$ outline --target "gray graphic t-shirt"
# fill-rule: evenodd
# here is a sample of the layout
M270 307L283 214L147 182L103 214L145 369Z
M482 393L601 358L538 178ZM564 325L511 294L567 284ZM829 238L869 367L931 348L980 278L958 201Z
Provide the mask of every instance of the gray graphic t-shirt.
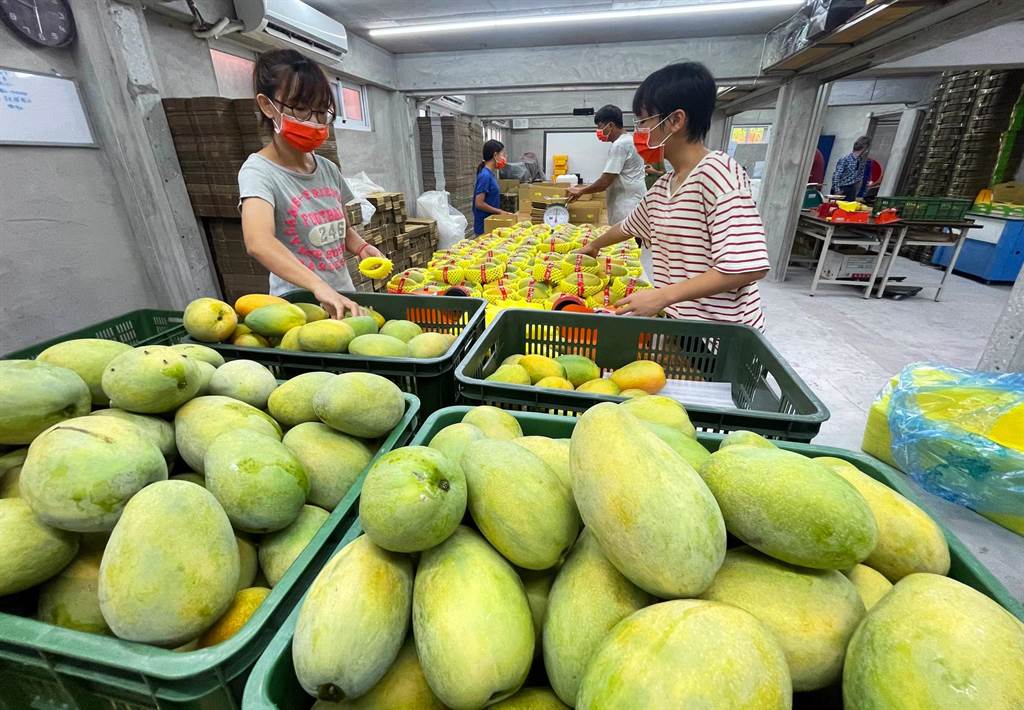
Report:
M300 261L338 291L355 291L346 265L345 240L346 233L345 204L353 199L343 180L339 168L329 160L314 154L317 168L310 174L299 173L285 168L254 152L245 162L238 174L240 201L252 197L263 199L275 208L275 235ZM270 274L269 294L279 295L297 287L275 275Z

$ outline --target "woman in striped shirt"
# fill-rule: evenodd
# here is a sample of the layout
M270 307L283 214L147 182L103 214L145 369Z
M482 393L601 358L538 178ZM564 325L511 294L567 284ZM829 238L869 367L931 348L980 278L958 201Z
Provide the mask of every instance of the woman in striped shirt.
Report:
M734 322L764 330L764 319L756 282L767 274L769 267L763 225L752 198L746 170L725 153L709 150L702 144L710 126L717 90L713 77L703 64L688 62L666 66L647 77L634 95L633 110L636 117L634 139L641 157L651 164L665 157L674 170L658 179L630 215L588 246L583 252L595 255L600 248L636 237L650 247L653 257L653 288L637 292L617 302L617 313L652 317L664 310L670 317Z

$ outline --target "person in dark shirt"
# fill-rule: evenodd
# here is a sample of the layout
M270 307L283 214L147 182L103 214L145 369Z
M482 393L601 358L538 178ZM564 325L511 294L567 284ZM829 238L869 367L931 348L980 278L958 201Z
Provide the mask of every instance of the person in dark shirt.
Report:
M855 141L852 152L840 159L837 164L833 176L831 194L841 195L847 200L855 200L864 171L867 152L870 146L870 137L862 136Z

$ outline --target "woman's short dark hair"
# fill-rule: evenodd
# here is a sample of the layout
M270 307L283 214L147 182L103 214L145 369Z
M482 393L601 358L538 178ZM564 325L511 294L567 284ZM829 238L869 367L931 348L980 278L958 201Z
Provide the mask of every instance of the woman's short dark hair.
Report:
M275 49L258 54L253 71L253 85L255 94L263 94L269 98L280 101L290 106L336 112L336 104L329 80L318 65L300 52L292 49ZM264 123L271 124L272 120L261 113Z
M703 141L708 132L715 107L717 92L716 82L707 67L698 62L683 62L666 66L648 75L636 91L633 100L633 114L649 116L660 115L663 120L675 110L683 110L686 115L686 137L691 142Z
M623 118L621 109L617 106L608 104L597 110L594 116L594 121L595 125L599 125L603 123L611 122L619 128L623 128Z
M484 142L482 153L483 161L480 162L477 169L478 174L483 168L486 162L490 160L498 153L504 150L504 144L500 141L492 139Z

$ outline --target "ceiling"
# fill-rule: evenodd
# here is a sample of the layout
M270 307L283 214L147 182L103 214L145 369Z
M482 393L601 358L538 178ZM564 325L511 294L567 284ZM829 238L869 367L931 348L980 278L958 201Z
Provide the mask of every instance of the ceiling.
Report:
M712 4L705 0L650 0L635 2L615 0L306 0L304 1L345 24L348 30L365 37L370 30L404 25L473 20L493 20L493 27L485 31L462 31L372 38L373 42L395 53L468 50L509 47L549 46L632 41L646 41L707 36L733 36L741 34L763 34L796 11L793 5L781 7L675 17L605 20L586 23L504 29L501 18L514 16L633 9L655 7Z

